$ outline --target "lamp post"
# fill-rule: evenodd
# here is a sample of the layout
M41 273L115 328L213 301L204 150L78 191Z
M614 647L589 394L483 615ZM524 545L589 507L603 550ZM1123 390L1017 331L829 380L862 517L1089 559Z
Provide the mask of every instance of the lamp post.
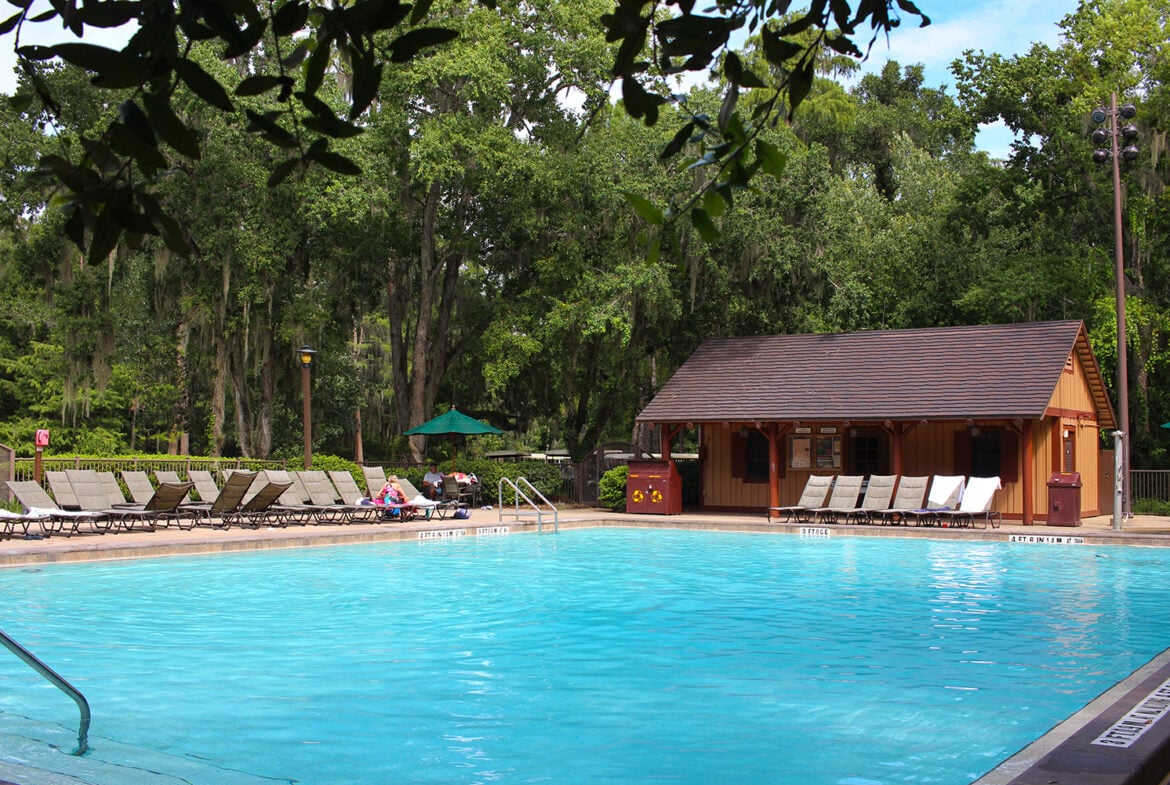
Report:
M1136 115L1136 108L1130 102L1118 108L1116 93L1111 93L1109 108L1098 107L1091 112L1091 121L1099 127L1092 131L1091 138L1098 147L1093 151L1093 160L1100 165L1112 161L1114 222L1116 308L1118 356L1117 366L1119 430L1114 432L1115 448L1120 450L1120 460L1115 462L1121 473L1121 481L1115 484L1114 510L1112 528L1119 531L1129 510L1130 486L1129 480L1131 435L1129 424L1127 343L1122 221L1122 202L1120 172L1120 160L1131 161L1137 157L1138 149L1134 143L1138 129L1131 123L1119 128L1119 120L1132 120ZM1119 138L1126 143L1119 151ZM1108 140L1111 146L1107 149L1102 146ZM1100 127L1107 122L1109 127Z
M311 420L311 394L310 371L316 351L306 344L298 351L302 369L303 421L303 455L304 469L309 471L312 461Z

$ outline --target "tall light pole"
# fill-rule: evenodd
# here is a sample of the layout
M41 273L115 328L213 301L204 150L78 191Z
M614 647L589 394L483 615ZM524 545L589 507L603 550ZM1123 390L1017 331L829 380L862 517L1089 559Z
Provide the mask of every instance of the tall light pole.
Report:
M306 345L299 350L299 356L302 368L303 421L303 455L304 469L309 471L312 461L311 420L311 386L310 371L316 351Z
M1119 420L1119 431L1114 431L1115 449L1121 452L1120 469L1122 473L1121 482L1116 483L1113 520L1113 529L1120 530L1122 520L1129 513L1130 497L1130 449L1131 435L1129 421L1127 343L1122 220L1122 201L1120 171L1120 160L1130 161L1137 157L1138 150L1135 144L1137 129L1132 123L1119 128L1119 120L1132 120L1136 115L1136 108L1130 102L1118 108L1116 93L1111 93L1109 108L1097 107L1091 114L1091 121L1099 126L1108 121L1108 128L1098 127L1091 134L1092 141L1099 146L1093 152L1093 160L1100 164L1112 161L1114 216L1115 269L1117 336L1117 373ZM1109 150L1101 147L1107 139L1110 143ZM1119 140L1124 140L1126 144L1119 151Z

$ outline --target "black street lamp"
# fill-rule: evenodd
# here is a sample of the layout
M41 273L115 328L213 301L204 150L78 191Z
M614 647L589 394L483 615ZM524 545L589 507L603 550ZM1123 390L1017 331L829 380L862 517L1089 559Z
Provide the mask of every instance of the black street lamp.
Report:
M311 465L312 457L311 428L311 394L310 371L316 351L305 344L298 352L302 368L303 421L303 455L304 469L309 470Z
M1135 143L1138 133L1136 126L1130 123L1120 127L1120 120L1130 121L1137 116L1136 108L1131 102L1118 107L1116 93L1111 93L1109 109L1101 105L1091 112L1090 118L1097 127L1091 132L1091 139L1097 146L1093 153L1093 160L1099 164L1112 163L1114 211L1115 270L1118 366L1117 366L1119 430L1114 432L1115 452L1120 454L1120 459L1114 462L1117 475L1114 502L1113 529L1121 531L1123 518L1128 516L1130 501L1130 437L1128 391L1127 343L1122 224L1122 201L1120 171L1120 160L1133 161L1139 154ZM1110 148L1102 147L1108 141Z

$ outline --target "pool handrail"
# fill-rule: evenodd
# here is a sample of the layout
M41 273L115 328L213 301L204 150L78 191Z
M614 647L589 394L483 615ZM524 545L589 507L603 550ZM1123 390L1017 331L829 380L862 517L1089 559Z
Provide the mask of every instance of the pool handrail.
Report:
M513 492L514 507L511 513L518 521L522 515L535 515L538 527L538 534L543 532L543 517L545 513L541 506L542 503L550 508L553 519L554 533L559 533L559 510L529 481L521 475L515 481L503 476L498 483L498 520L502 522L504 514L504 491L505 483ZM520 488L521 483L540 501L536 502ZM519 499L523 499L531 511L527 510L521 512Z
M40 674L44 678L74 700L80 710L80 720L78 734L78 748L71 753L78 756L84 755L88 748L87 738L91 720L90 706L84 695L65 679L5 632L0 629L0 643Z

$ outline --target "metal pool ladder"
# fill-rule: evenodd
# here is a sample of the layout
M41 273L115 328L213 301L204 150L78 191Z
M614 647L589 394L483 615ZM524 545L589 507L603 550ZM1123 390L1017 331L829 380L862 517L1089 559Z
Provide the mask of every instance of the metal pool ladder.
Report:
M513 516L518 520L525 516L535 517L538 525L538 533L542 532L545 515L551 514L555 533L559 533L559 513L556 507L534 486L524 477L520 477L515 481L503 476L498 483L498 520L502 522L505 514ZM505 513L504 506L504 493L505 485L512 490L514 503L512 512ZM525 503L527 508L521 509L521 498ZM535 502L532 497L537 497Z
M80 721L78 733L78 747L72 754L80 756L88 750L87 737L91 719L90 707L84 695L65 679L6 633L0 630L0 644L2 644L47 680L71 698L78 706L80 713Z

